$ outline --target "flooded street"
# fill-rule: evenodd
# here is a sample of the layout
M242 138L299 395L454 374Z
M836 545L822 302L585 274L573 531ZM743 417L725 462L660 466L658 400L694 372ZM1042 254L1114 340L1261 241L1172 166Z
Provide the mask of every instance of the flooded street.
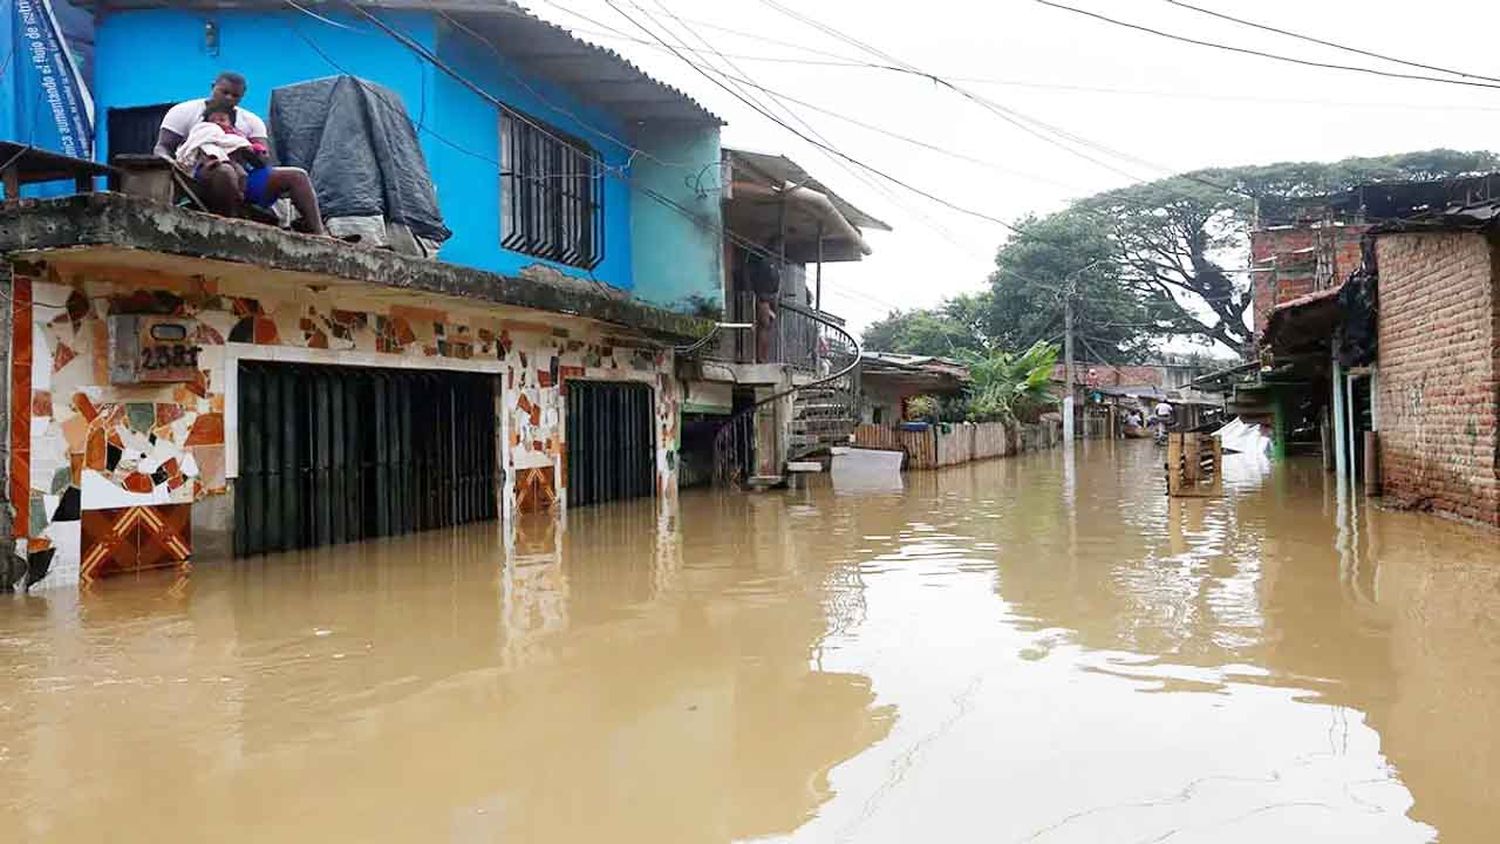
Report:
M1059 451L907 475L905 493L840 494L824 479L808 491L752 496L685 491L674 506L643 500L525 521L510 542L495 524L98 584L88 593L57 590L0 601L0 838L24 841L910 841L1491 841L1500 810L1500 551L1495 533L1422 516L1343 505L1315 462L1265 468L1242 456L1226 460L1227 494L1217 500L1170 501L1161 493L1160 453L1148 443L1094 443L1069 466Z

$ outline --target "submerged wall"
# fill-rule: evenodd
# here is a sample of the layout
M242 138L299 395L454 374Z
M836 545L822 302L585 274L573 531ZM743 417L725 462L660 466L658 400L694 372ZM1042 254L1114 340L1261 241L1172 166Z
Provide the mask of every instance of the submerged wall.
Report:
M1051 448L1060 442L1060 427L1054 423L1011 427L999 422L942 424L922 430L903 430L897 425L862 424L855 428L855 443L858 447L903 451L907 456L906 469L929 469L1017 454L1022 451Z
M216 263L198 262L201 272L174 274L119 267L49 262L15 262L11 311L9 496L14 506L16 548L42 586L74 584L145 564L116 551L121 539L151 538L150 565L225 554L233 526L232 498L238 458L238 360L259 360L494 373L497 377L502 513L565 500L565 390L569 379L645 382L653 388L656 492L675 489L680 395L671 350L589 321L518 308L484 307L361 286L275 284L251 271L234 277L215 276ZM196 320L197 367L191 382L151 386L110 383L108 316L122 313L167 314Z

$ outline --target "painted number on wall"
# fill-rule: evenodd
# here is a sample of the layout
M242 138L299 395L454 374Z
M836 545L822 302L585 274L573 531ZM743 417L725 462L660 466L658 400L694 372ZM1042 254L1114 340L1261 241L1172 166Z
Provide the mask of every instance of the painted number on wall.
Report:
M201 347L178 343L149 345L142 349L141 358L141 365L144 370L151 371L186 368L197 368Z

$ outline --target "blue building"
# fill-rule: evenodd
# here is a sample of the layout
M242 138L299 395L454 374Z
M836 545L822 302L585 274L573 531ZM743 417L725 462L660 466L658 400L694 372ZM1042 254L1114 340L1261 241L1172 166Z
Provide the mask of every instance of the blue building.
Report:
M0 586L86 583L113 573L358 540L498 518L525 511L674 493L681 476L684 415L699 399L678 358L703 347L734 278L726 271L719 121L686 96L653 80L612 52L586 44L508 2L96 0L93 54L97 160L150 151L164 106L205 95L220 70L238 71L250 81L243 106L267 118L273 90L329 76L355 76L399 95L412 121L450 237L435 260L190 210L116 169L119 191L96 192L86 163L65 160L64 196L0 205L0 285L8 289L9 319L0 320L0 370L8 380L0 506ZM41 179L58 161L9 136L0 160ZM167 177L171 170L147 157L138 172Z
M109 135L134 110L205 95L218 71L235 70L250 80L243 106L265 118L274 88L344 73L385 86L400 96L413 120L436 187L439 204L454 235L439 254L442 260L510 275L540 263L570 277L604 283L654 305L709 310L722 302L721 211L717 192L720 121L683 94L649 78L612 51L584 43L510 2L361 0L359 10L344 2L254 0L250 2L98 0L93 73L101 160L122 149ZM505 169L517 163L511 145L573 138L573 154L596 160L603 176L590 185L602 222L598 246L572 261L549 260L505 229L516 221L504 209L506 187L524 176Z

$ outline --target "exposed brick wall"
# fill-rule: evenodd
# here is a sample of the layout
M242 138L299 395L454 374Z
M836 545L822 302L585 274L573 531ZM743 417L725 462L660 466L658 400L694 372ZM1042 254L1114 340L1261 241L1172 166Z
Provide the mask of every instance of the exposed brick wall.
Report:
M1379 296L1377 407L1384 493L1400 502L1430 507L1436 511L1500 525L1500 437L1496 430L1500 409L1500 316L1497 312L1497 249L1485 236L1473 233L1409 233L1380 235L1377 245Z
M1126 365L1118 366L1106 364L1074 363L1074 380L1076 384L1094 386L1132 386L1147 385L1162 386L1166 379L1163 367ZM1064 364L1054 364L1052 380L1059 383L1065 380L1066 369ZM1092 368L1093 378L1089 373Z
M1263 333L1270 310L1276 305L1342 282L1359 267L1362 259L1361 239L1370 226L1362 225L1325 225L1261 229L1251 233L1251 259L1253 268L1274 268L1274 272L1256 272L1252 277L1254 323L1257 338Z

